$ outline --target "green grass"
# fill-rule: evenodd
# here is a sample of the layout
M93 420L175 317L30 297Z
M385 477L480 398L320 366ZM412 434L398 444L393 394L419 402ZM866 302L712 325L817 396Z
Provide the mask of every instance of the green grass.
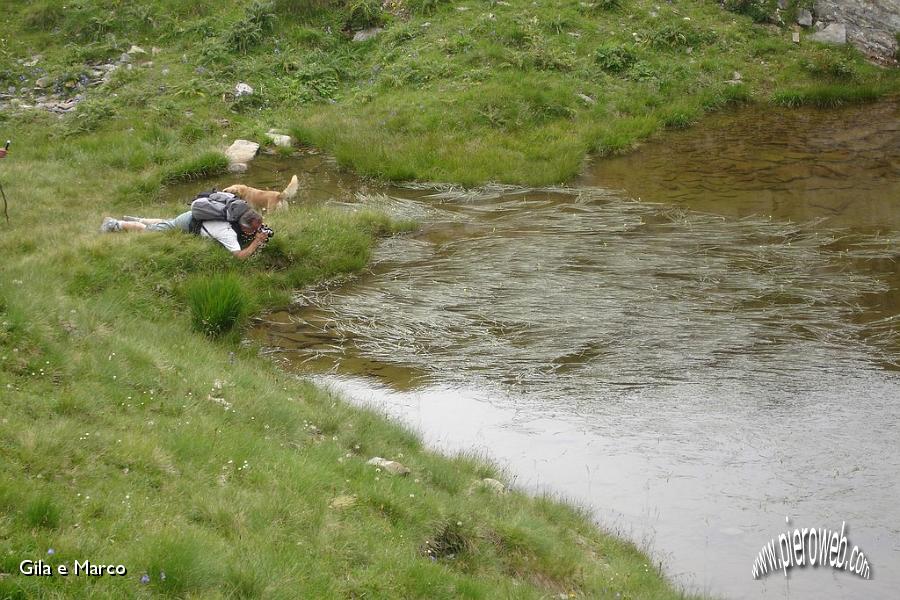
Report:
M411 228L370 211L352 213L301 203L267 218L278 233L261 255L243 263L205 240L178 234L96 234L103 214L176 215L186 206L165 189L220 174L226 166L221 150L234 138L262 139L269 126L289 129L296 138L332 153L342 165L382 178L541 184L564 181L577 172L586 155L626 152L662 128L687 127L727 104L812 97L826 86L862 100L897 91L897 72L877 70L853 52L790 44L788 39L701 1L666 5L635 1L541 3L522 7L464 1L412 0L397 14L376 13L375 3L333 0L254 2L81 0L62 10L58 2L41 0L4 6L5 33L0 41L0 89L32 90L35 80L47 76L55 93L86 98L66 116L13 106L0 111L0 131L15 144L0 166L13 222L0 238L0 407L0 574L0 597L276 597L485 598L608 597L671 598L679 595L632 545L597 530L586 513L561 503L517 493L497 497L473 484L482 478L504 476L481 459L436 456L406 429L285 374L237 340L246 312L286 304L297 287L362 270L377 238ZM15 574L22 559L70 562L77 559L127 564L127 578L24 578ZM147 50L97 86L80 83L96 66L115 60L134 43ZM413 470L409 478L382 477L364 463L375 455L401 460ZM346 28L379 23L386 31L368 43L350 43ZM197 292L192 283L215 274L230 292ZM254 96L235 100L231 92L239 80L254 86ZM206 322L227 333L214 341L192 327ZM213 299L218 308L192 308L192 299ZM346 508L329 507L338 495L355 498Z
M542 598L568 591L584 597L674 597L678 595L632 546L598 531L586 514L560 503L516 493L495 497L475 484L482 478L504 476L480 458L436 456L406 429L285 374L229 333L214 341L193 330L192 282L214 275L238 287L250 307L281 306L295 287L363 269L376 238L410 228L371 211L348 212L300 203L269 216L277 233L260 257L240 262L208 241L181 234L96 234L101 215L110 211L166 216L184 209L183 201L149 189L129 203L108 193L115 185L133 187L186 163L200 148L177 137L177 130L142 121L125 110L124 130L85 132L60 145L52 118L39 116L9 126L15 145L0 174L11 205L13 234L0 239L6 260L0 275L0 448L0 573L0 598L228 597ZM17 574L19 562L27 558L58 564L80 560L127 565L125 578L28 578ZM400 460L413 471L408 478L387 477L364 463L374 455ZM352 506L330 508L337 496L353 496ZM432 543L441 551L432 559L424 550Z
M191 319L194 330L215 337L232 331L241 324L250 312L246 293L243 291L240 280L233 274L224 275L200 276L187 283L187 300L191 310Z
M790 89L777 91L773 96L773 103L788 107L811 106L822 108L834 108L849 104L855 104L871 102L883 96L884 92L880 87L852 85L838 83L834 84L824 84L804 89Z

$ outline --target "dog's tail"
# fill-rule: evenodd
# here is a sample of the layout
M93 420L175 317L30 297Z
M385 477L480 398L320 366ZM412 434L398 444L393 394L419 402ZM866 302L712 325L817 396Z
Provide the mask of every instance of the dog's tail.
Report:
M285 201L290 199L294 197L298 191L299 185L299 181L297 176L294 174L288 185L279 195L279 201Z

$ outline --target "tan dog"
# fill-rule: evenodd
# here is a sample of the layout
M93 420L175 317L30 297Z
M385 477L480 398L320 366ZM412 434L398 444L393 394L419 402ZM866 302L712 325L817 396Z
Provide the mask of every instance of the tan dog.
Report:
M287 201L295 196L298 190L299 184L298 177L294 175L287 186L282 192L262 190L241 184L237 184L227 187L222 191L236 195L261 212L267 212L276 209L282 208L287 206Z

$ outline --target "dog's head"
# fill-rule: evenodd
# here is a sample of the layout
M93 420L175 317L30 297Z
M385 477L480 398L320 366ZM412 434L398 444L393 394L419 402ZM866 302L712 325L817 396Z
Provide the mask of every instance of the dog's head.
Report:
M232 194L241 198L244 198L248 189L246 185L240 184L237 184L226 187L221 191Z

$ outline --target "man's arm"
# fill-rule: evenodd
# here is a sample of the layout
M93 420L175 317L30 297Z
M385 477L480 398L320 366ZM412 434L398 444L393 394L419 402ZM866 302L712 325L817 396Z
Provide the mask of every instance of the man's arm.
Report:
M242 260L247 258L252 255L255 251L264 241L268 239L268 235L264 231L259 231L256 235L251 243L245 248L239 251L232 252L233 256Z

